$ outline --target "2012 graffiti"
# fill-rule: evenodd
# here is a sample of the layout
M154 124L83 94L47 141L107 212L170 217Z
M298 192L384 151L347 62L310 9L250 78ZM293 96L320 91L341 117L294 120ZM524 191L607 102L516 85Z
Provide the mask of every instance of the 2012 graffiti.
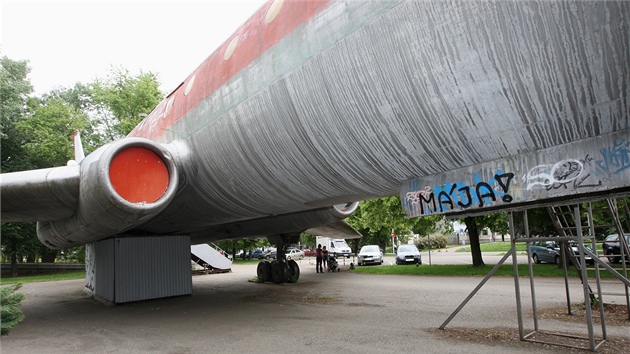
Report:
M471 185L456 182L434 187L427 186L423 189L416 191L408 192L405 199L412 207L417 208L424 214L428 214L436 212L445 212L452 211L456 209L464 209L475 205L482 207L497 200L498 195L504 203L510 203L513 199L509 192L510 184L515 175L512 172L504 173L500 170L495 173L493 178L487 182L481 180L478 175L474 175L475 184Z

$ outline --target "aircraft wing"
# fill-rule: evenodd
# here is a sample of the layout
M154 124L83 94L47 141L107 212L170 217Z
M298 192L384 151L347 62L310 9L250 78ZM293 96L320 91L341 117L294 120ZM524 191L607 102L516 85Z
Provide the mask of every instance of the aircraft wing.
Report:
M344 220L340 220L340 221L327 225L311 228L305 231L307 233L322 236L333 238L352 239L360 238L363 236L351 226Z
M79 187L79 166L67 166L61 167L4 174L0 175L0 191L2 214L2 219L14 221L53 220L59 220L69 217L75 213L78 207Z

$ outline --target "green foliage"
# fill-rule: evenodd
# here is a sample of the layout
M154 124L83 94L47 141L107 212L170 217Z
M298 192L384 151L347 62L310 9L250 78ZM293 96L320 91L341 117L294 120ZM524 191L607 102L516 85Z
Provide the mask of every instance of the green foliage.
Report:
M11 329L23 320L24 316L20 308L21 301L25 298L24 294L15 292L21 287L20 283L8 286L4 286L0 288L0 311L1 333L2 336L7 335Z
M476 222L479 229L482 229L488 227L493 233L497 233L506 234L509 232L508 213L506 212L497 212L476 217Z
M35 168L46 168L66 165L67 161L73 158L74 154L73 142L70 138L76 130L83 130L88 127L88 119L86 115L67 103L58 98L54 98L32 107L30 116L24 116L16 122L16 128L24 137L23 149L27 157Z
M102 104L95 102L93 90L90 85L80 83L76 83L73 87L67 89L63 88L59 88L43 95L41 101L46 102L56 99L62 101L88 117L88 125L80 131L83 145L86 155L90 153L99 147L113 140L110 136L103 134L108 131L103 126L103 122L100 118L108 115L107 107Z
M27 61L13 61L4 56L0 61L0 137L1 169L3 173L23 170L29 167L22 157L22 145L23 139L21 135L17 132L14 123L26 113L28 96L32 93L32 86L26 77L30 71Z
M608 235L618 233L617 229L614 226L614 221L606 200L602 200L592 203L591 207L593 216L593 223L595 226L600 225L606 225L606 227L595 229L596 237L599 240L603 240ZM618 210L619 220L626 233L630 228L630 198L618 198L615 203ZM588 205L584 203L581 207L581 211L584 212L588 210ZM586 225L586 220L583 220L581 224ZM581 218L586 219L584 214Z
M125 136L143 119L144 115L150 113L153 108L162 100L164 96L159 90L159 82L156 74L142 72L136 76L130 75L128 70L121 68L113 68L107 80L98 80L91 85L93 92L94 103L101 104L106 107L111 115L103 117L101 122L105 128L110 129L107 133L112 140Z
M437 235L424 236L419 238L418 243L417 241L416 246L419 250L430 249L428 248L434 249L438 249L445 248L448 244L448 238L444 235L435 234Z
M390 197L379 198L360 202L358 210L351 216L347 219L348 223L360 232L363 236L359 246L369 244L375 244L384 249L392 242L391 237L392 228L399 238L406 240L406 236L413 234L427 234L435 231L436 223L443 218L440 216L430 216L414 218L407 218L401 206L400 196L392 196Z
M300 240L301 244L306 245L311 248L315 248L316 246L316 235L314 235L306 233L302 233L300 236Z

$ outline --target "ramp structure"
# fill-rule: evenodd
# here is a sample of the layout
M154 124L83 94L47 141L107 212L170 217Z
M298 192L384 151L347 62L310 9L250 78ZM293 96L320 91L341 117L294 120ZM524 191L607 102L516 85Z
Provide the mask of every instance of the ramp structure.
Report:
M211 246L207 244L200 244L196 245L191 245L191 255L192 259L198 263L202 263L206 265L205 267L222 270L230 270L231 268L232 261L227 258L222 254Z

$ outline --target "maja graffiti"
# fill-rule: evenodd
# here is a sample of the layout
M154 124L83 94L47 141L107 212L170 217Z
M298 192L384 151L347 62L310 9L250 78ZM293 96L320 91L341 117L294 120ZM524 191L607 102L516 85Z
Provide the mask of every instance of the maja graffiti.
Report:
M476 174L473 176L474 184L470 185L458 182L452 183L447 183L441 186L432 187L428 186L418 191L407 192L405 201L414 208L420 209L421 214L439 213L443 213L455 210L468 208L472 206L483 207L494 202L499 198L505 203L511 203L513 198L509 191L511 182L515 175L511 172L505 173L499 170L494 175L492 179L488 181L484 181Z
M574 151L583 151L583 158L576 157L560 158L562 151L572 151L568 148L559 151L536 152L535 156L530 155L511 159L500 165L496 161L478 166L478 172L472 174L468 168L450 172L449 179L457 182L446 182L438 176L408 181L401 193L403 207L409 216L417 216L438 213L460 212L469 209L520 203L543 199L587 194L591 192L630 187L630 140L625 135L610 140L605 144L588 143ZM527 161L548 161L530 168ZM504 172L506 166L512 166L508 172ZM503 166L503 170L496 167Z

